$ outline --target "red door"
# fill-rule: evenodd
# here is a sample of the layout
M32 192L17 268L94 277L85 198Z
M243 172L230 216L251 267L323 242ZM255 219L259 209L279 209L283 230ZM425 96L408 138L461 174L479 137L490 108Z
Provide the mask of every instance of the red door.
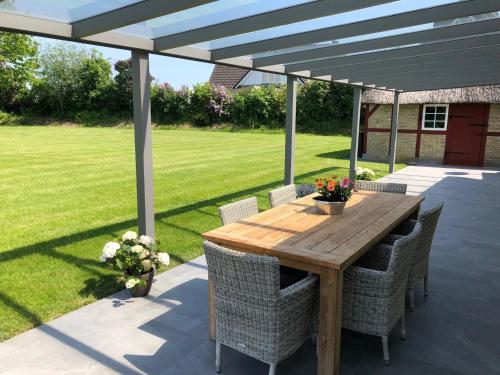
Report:
M449 108L448 125L448 132L446 142L444 162L446 164L469 166L482 166L484 161L484 157L487 127L487 118L489 110L489 105L485 104L450 104Z

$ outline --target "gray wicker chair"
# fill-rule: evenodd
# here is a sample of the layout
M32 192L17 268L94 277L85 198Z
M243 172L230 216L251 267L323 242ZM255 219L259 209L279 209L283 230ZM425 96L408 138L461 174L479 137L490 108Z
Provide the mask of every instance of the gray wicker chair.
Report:
M279 205L293 201L297 199L297 195L296 188L294 184L290 184L273 190L268 193L271 207L275 207Z
M245 218L259 213L258 208L257 200L254 196L249 198L245 199L232 203L219 207L219 212L223 226L241 220Z
M389 365L388 335L397 322L401 319L401 335L404 340L406 336L405 323L405 294L409 270L416 245L421 232L421 224L417 223L410 234L395 241L393 245L380 244L369 251L352 266L345 271L344 278L342 318L342 326L347 329L367 334L379 336L382 338L384 361Z
M385 183L372 181L358 180L354 183L357 190L364 190L382 192L397 193L402 194L406 194L407 188L407 184L391 183Z
M316 190L315 186L312 184L301 184L297 186L296 187L297 197L300 198L312 194L317 191Z
M444 204L442 202L429 210L423 210L419 213L418 220L412 219L408 220L394 232L401 234L391 234L383 240L390 245L403 236L412 231L417 221L422 224L422 233L419 239L410 269L407 288L408 297L411 311L414 311L415 307L414 289L418 282L424 279L424 294L428 297L428 271L429 257L433 239L438 221Z
M221 344L257 359L270 365L269 375L275 374L277 364L293 353L309 338L313 335L314 311L318 287L318 277L311 275L284 289L280 289L279 263L278 258L246 254L227 249L205 240L204 248L208 266L208 271L214 292L216 328L216 371L220 373L221 363Z

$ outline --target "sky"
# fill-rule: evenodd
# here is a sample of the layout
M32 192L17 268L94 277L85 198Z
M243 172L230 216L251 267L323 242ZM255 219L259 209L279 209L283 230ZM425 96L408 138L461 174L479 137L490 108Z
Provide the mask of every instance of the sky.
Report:
M168 83L177 89L184 85L191 87L195 84L208 81L214 65L211 64L150 54L150 74L160 83ZM112 65L118 60L128 59L130 56L130 51L92 45L82 44L89 48L93 48L101 52L104 58L108 60ZM36 39L42 44L48 44L55 43L53 39L37 37ZM59 41L56 43L73 43L71 42L63 42Z

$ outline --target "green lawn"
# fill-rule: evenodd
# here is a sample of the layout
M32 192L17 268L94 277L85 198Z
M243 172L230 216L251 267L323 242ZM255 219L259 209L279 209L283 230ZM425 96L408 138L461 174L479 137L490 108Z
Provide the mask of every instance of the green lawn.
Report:
M13 127L1 126L0 131L0 250L0 341L118 290L115 273L103 268L98 259L103 244L129 229L136 230L135 171L133 129L41 127ZM153 134L155 190L156 232L164 250L169 252L173 261L171 267L202 254L200 234L219 225L217 206L253 195L258 196L260 209L268 209L267 191L282 184L284 144L284 134L235 133L189 130L154 130ZM321 175L348 175L350 137L297 135L296 182L306 183ZM379 177L387 172L387 164L360 163L375 170Z

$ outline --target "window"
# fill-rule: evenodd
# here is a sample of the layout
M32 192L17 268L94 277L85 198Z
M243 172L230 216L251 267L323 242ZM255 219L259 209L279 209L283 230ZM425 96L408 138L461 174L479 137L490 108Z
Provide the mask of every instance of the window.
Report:
M422 128L428 130L446 130L447 126L448 116L448 105L428 104L430 105L424 105L422 124Z

